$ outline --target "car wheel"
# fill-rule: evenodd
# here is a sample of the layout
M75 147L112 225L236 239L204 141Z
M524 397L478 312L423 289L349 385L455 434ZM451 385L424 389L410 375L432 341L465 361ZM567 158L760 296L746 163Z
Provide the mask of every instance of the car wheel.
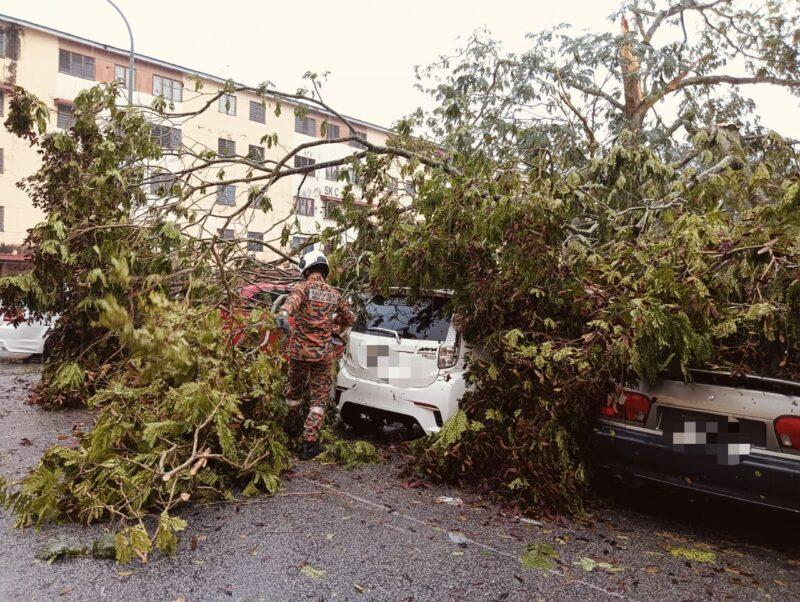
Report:
M370 431L374 431L378 425L377 421L367 408L350 403L346 403L342 408L340 414L343 423L348 427L358 433Z

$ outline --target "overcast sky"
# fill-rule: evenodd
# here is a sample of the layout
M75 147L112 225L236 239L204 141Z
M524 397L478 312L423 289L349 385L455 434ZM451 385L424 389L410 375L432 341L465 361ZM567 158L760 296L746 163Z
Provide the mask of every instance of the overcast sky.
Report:
M512 51L527 48L526 33L562 22L597 31L613 28L607 17L619 4L619 0L310 0L299 2L265 0L116 0L133 27L137 52L254 86L267 79L288 92L302 86L302 74L307 71L331 72L324 91L327 102L346 114L386 126L424 103L424 98L414 88L413 66L432 62L438 55L454 50L462 37L484 25ZM120 17L105 0L0 0L0 12L104 43L128 48L128 36ZM800 123L797 101L773 89L757 95L766 125L800 137Z

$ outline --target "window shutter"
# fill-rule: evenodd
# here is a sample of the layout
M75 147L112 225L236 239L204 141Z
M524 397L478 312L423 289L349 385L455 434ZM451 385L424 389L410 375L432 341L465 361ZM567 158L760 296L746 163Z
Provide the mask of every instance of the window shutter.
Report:
M169 128L170 142L170 148L174 150L179 149L182 145L182 131L177 128Z
M153 75L153 95L158 96L162 95L162 78L157 75Z
M95 78L95 59L92 57L83 57L83 77L94 80Z
M250 112L249 116L250 120L261 123L265 123L265 107L263 103L255 101L250 101Z
M59 51L59 71L63 73L70 73L70 56L68 51L61 49Z

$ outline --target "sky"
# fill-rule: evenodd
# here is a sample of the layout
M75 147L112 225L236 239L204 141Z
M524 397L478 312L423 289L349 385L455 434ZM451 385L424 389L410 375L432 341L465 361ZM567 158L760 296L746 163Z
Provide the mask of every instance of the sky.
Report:
M264 0L116 0L132 26L137 52L249 85L271 80L281 90L292 91L303 85L302 75L308 71L330 73L323 92L326 101L341 112L385 127L427 102L424 96L414 88L414 65L426 65L459 47L459 41L478 28L487 27L509 50L520 51L529 47L524 34L563 22L580 29L617 30L607 18L621 0L375 0L306 0L299 2ZM0 12L115 46L128 48L128 34L120 17L106 0L0 0ZM773 89L757 94L766 126L800 137L800 123L797 100Z

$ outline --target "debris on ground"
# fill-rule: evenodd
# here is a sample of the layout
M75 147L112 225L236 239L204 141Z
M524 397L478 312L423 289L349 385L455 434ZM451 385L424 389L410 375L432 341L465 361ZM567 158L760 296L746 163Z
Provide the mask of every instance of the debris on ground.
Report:
M70 558L87 556L88 552L87 547L76 542L61 538L57 538L48 542L41 548L37 552L35 556L38 560L42 560L50 563L65 558Z
M326 444L324 451L316 458L323 463L332 463L340 465L349 470L350 470L369 464L383 463L383 458L373 444L360 440L352 441L341 439L336 439Z
M587 572L591 572L596 569L600 569L608 573L618 573L623 571L625 569L618 567L606 562L599 562L592 558L588 557L584 557L579 560L573 562L573 565L579 566Z
M320 580L325 578L327 574L325 570L316 568L309 564L305 563L300 566L300 573L310 578Z
M525 553L521 556L520 560L523 567L527 569L537 569L545 571L552 569L554 565L554 561L559 558L559 554L550 544L543 542L539 542L528 546Z
M716 563L716 554L710 550L694 547L696 548L677 547L675 548L670 548L669 552L673 557L693 562L704 563Z
M462 507L463 503L462 499L457 497L443 496L438 497L434 499L434 504L444 504L453 506Z

